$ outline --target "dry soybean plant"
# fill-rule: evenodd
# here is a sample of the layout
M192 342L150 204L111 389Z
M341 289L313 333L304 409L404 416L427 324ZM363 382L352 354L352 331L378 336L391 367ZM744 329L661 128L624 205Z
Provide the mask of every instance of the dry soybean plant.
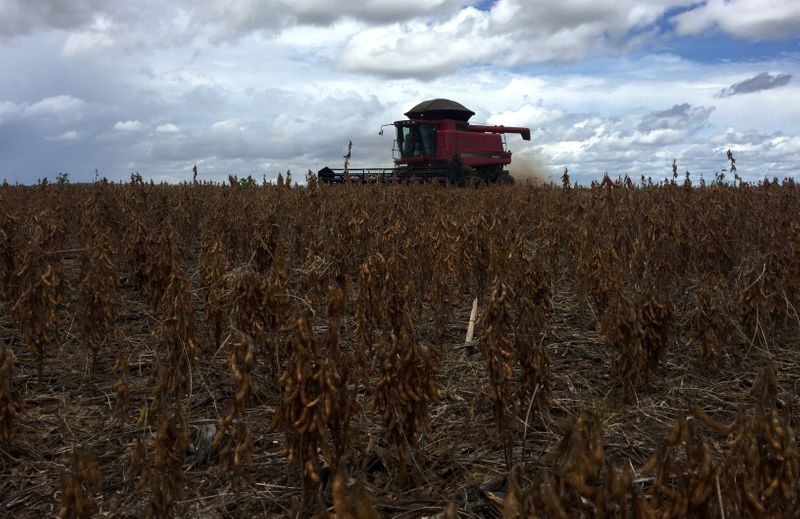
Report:
M14 440L16 433L16 423L22 415L24 409L22 399L14 385L13 374L13 367L16 359L11 349L4 342L0 341L0 444L7 448L11 445Z
M191 283L175 269L161 301L161 306L165 314L156 334L164 355L158 364L154 408L158 413L166 404L170 394L174 396L175 401L179 401L186 391L190 391L192 382L192 369L199 356L199 343L196 335L194 309L191 302Z
M549 313L552 303L550 286L547 282L542 270L535 265L533 258L525 253L524 261L520 267L520 280L518 284L517 304L518 308L516 319L517 323L513 349L520 369L520 377L516 392L520 407L530 409L535 402L540 407L547 408L552 395L553 383L553 375L547 350L542 346ZM529 411L526 411L525 421L527 425Z
M298 513L308 514L312 507L312 500L319 490L321 469L320 454L329 467L333 462L328 443L328 424L335 396L339 389L332 362L321 355L318 338L312 329L308 317L298 314L286 331L290 333L292 352L285 371L278 380L282 390L281 402L273 421L273 427L285 433L285 451L288 461L299 468L302 487Z
M713 462L713 454L710 444L702 438L697 430L695 420L691 417L681 417L674 422L670 433L656 449L650 459L640 471L643 476L655 476L648 505L661 517L672 518L692 516L707 517L718 516L717 505L718 501L713 494L718 483L720 467Z
M100 492L102 479L100 468L93 455L87 450L77 446L73 451L72 458L72 468L64 475L63 484L63 494L58 516L62 519L88 519L96 515L99 509L90 495Z
M349 519L377 519L380 517L363 485L357 482L351 485L347 469L347 456L342 456L339 461L337 470L333 480L331 493L332 495L333 507L336 518Z
M37 373L39 381L42 382L43 368L48 349L57 346L60 319L59 312L64 300L64 282L63 267L60 259L55 252L47 249L56 245L56 237L60 231L59 227L52 222L53 215L47 210L33 216L25 229L29 236L29 240L17 258L13 278L13 282L19 293L11 312L19 323L22 342L30 346L34 351L37 361Z
M116 396L113 412L113 417L123 423L127 421L130 406L128 386L126 380L129 374L128 365L128 353L127 340L119 330L115 330L114 337L114 342L117 346L117 355L114 363L113 370L117 378L112 388Z
M381 415L385 436L397 451L399 464L399 481L401 486L406 485L407 465L411 449L417 446L420 435L428 430L429 404L438 400L439 396L433 379L439 368L439 359L436 351L421 343L415 332L413 313L409 307L415 299L413 283L403 285L398 283L394 295L389 302L390 330L381 343L379 379L375 391L373 409Z
M328 287L327 302L327 319L326 328L321 339L321 350L332 363L334 374L338 389L334 398L328 424L331 432L334 462L338 466L340 461L352 447L354 442L352 427L352 421L357 412L361 409L357 401L357 396L360 386L358 375L359 370L366 372L362 353L354 350L346 351L341 336L342 322L346 313L347 296L344 290L338 286Z
M696 293L693 300L693 307L689 315L689 337L688 344L697 348L697 356L701 365L708 366L718 366L723 353L723 348L728 334L726 330L727 325L724 311L719 293L719 288L710 280L705 280Z
M545 461L552 465L552 469L537 476L528 488L521 488L517 480L517 470L510 471L508 493L505 500L504 517L511 518L541 516L562 519L587 516L606 517L606 497L609 493L610 502L619 505L626 503L626 486L630 481L630 475L623 471L612 470L607 482L608 489L604 486L602 478L605 458L602 426L596 413L585 412L573 420L565 420L559 424L561 439L546 457Z
M613 356L611 364L612 381L617 387L621 385L625 399L631 399L641 383L647 384L650 374L656 370L667 353L668 342L671 334L671 323L673 311L670 303L660 300L654 289L643 293L637 286L631 297L626 294L623 287L617 287L612 293L601 324L600 331ZM639 301L638 305L633 301Z
M228 362L231 372L236 392L233 397L230 408L212 442L213 446L224 444L220 453L225 461L225 467L231 475L235 492L238 496L243 482L250 482L250 473L253 469L252 454L252 432L249 424L246 419L247 413L247 402L253 382L251 376L252 371L255 365L255 349L253 341L249 335L233 328L228 340L229 348Z
M148 408L146 402L142 409L138 425L152 424L155 428L155 435L148 449L147 440L138 439L133 458L132 468L139 470L139 487L150 486L150 497L146 509L146 517L151 518L172 517L175 513L175 504L184 493L184 473L183 464L188 443L187 421L183 407L184 392L191 391L193 363L197 360L199 350L195 332L193 309L190 299L190 282L182 277L176 269L162 298L161 305L165 315L155 334L163 351L162 357L158 362L155 373L154 396L152 407ZM152 464L147 458L148 450L153 454Z
M160 413L156 434L152 444L153 464L147 472L150 485L150 497L145 512L146 518L157 518L174 517L177 501L183 497L185 488L185 476L183 467L188 440L187 425L183 410L177 405L173 414L164 409Z
M114 332L114 314L120 300L117 273L111 241L108 231L102 230L96 232L88 257L84 259L81 278L78 288L78 299L76 305L76 324L81 335L89 346L92 359L92 374L95 370L99 352L106 349L113 340Z
M738 512L747 517L774 517L787 516L795 513L800 493L800 456L794 422L788 408L779 402L777 373L773 365L768 365L760 370L752 391L757 400L755 407L742 415L739 423L716 428L719 432L728 433L733 432L727 446L728 453L724 461L724 482L725 494Z
M510 288L504 283L497 283L490 300L487 310L485 320L486 326L481 341L490 383L490 390L489 395L494 405L494 418L503 447L506 466L511 469L512 441L513 436L509 411L509 406L513 404L514 387L512 379L514 354L513 345L512 313L510 308L509 299L514 298L510 293Z
M800 187L794 180L697 184L604 179L592 187L500 186L477 190L425 185L261 186L247 179L231 188L204 183L155 186L133 176L131 185L0 186L0 327L0 459L1 510L15 516L59 513L58 492L36 497L41 488L60 488L64 468L47 461L69 456L68 429L102 452L103 500L83 480L69 479L64 509L77 510L81 490L109 515L284 514L302 499L301 515L375 517L377 511L357 504L369 491L382 514L434 513L453 501L445 517L496 512L476 508L475 485L481 481L482 506L497 507L500 500L483 486L505 461L520 463L509 484L506 516L583 517L777 517L793 515L800 492L796 426L797 343L800 288ZM198 423L217 422L223 464L184 463L188 435ZM484 311L478 351L462 342L470 305L477 296ZM273 438L262 421L273 410L291 464L270 455ZM96 352L97 366L88 385L74 373L88 349ZM779 394L776 373L749 377L768 357L779 365L786 394ZM143 409L139 424L110 424L104 415L111 404L115 418L125 421L128 405ZM683 404L709 394L707 411L680 416ZM133 458L134 479L113 458L127 447ZM35 384L37 367L57 352L43 383ZM16 477L35 478L38 486L12 488ZM220 418L207 403L207 394L224 404ZM554 439L551 457L538 456ZM438 383L449 390L437 403ZM115 353L114 371L104 368ZM56 425L66 434L47 434Z
M15 218L4 210L0 210L0 297L8 298L11 294L8 285L14 270L14 264L15 248L14 244L15 230ZM4 197L0 193L0 207L7 207L7 202Z
M201 270L205 299L206 335L213 337L216 348L220 347L226 310L224 306L226 290L224 283L224 276L228 271L230 267L221 242L204 237L203 246L203 262Z
M596 510L602 510L603 493L598 484L600 474L604 461L604 446L602 426L598 416L591 412L584 412L572 422L565 422L561 424L562 439L551 455L555 455L554 468L553 472L555 479L553 486L543 484L541 490L542 505L548 503L555 509L579 510L584 502L590 502ZM558 499L554 496L549 494L552 488L564 489ZM556 506L558 501L562 501L560 506Z
M658 295L656 288L652 286L639 294L640 301L639 316L642 331L641 342L646 356L645 379L646 384L651 372L655 371L666 356L672 332L672 321L674 310L671 303Z

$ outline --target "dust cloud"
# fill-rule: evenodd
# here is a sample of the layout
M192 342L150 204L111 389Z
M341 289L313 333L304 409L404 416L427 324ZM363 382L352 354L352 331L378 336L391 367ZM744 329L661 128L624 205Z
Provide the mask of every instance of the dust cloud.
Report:
M548 169L547 165L538 153L528 150L513 153L512 161L508 168L509 172L516 182L524 184L526 183L538 185L551 183L552 179L551 173Z

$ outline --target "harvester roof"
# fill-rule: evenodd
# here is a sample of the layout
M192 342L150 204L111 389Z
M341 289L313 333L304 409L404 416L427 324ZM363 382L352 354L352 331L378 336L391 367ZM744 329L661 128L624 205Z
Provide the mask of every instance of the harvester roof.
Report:
M457 102L446 99L432 99L420 103L404 114L410 119L430 119L434 120L445 119L452 119L467 122L475 113Z

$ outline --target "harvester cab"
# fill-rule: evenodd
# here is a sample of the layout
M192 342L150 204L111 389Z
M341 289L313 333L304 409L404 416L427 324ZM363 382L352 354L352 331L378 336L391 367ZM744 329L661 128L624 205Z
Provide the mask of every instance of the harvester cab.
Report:
M405 181L418 180L453 183L458 185L488 183L508 183L514 180L504 168L511 163L511 152L507 149L504 137L506 133L518 133L525 140L530 140L530 129L521 127L470 124L469 120L475 113L458 103L444 99L434 99L419 104L405 113L408 119L393 122L396 132L393 150L395 168L374 168L339 170L324 167L317 175L322 182L341 182L348 179L356 181L395 180Z

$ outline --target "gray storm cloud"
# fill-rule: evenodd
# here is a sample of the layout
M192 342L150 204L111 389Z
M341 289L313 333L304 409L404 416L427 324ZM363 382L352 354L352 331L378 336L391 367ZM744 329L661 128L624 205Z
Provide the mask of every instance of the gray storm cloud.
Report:
M0 40L29 32L44 27L66 30L74 29L90 22L95 13L101 12L106 2L102 0L89 0L78 2L63 2L47 0L1 0L0 5Z
M693 129L701 126L707 123L710 115L713 111L715 107L698 107L692 106L688 103L683 103L666 110L654 112L646 115L638 126L639 131L644 132L651 132L657 130L665 130L669 129L674 130Z
M782 73L774 75L764 72L746 80L734 84L719 91L715 96L722 98L751 93L777 88L788 84L792 80L792 75Z
M81 39L115 38L121 35L138 40L137 44L173 42L201 37L217 42L236 40L258 32L275 33L288 26L298 24L326 25L345 18L355 19L374 24L401 22L419 17L442 16L455 12L467 4L468 0L376 0L331 2L326 0L176 0L166 3L155 0L92 0L70 1L40 0L1 0L0 5L0 41L40 30L54 29L75 32L72 36ZM80 49L80 41L73 43Z

